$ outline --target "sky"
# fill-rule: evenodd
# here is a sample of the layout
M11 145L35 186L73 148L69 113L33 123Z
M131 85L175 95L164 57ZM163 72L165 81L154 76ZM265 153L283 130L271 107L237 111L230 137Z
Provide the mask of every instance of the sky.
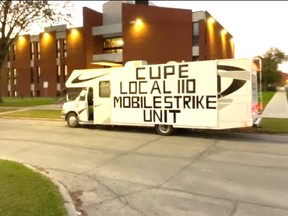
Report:
M288 5L288 1L150 1L157 6L162 7L190 9L195 12L198 11L208 11L233 37L235 45L235 58L253 58L253 57L265 54L272 46L279 49L288 55L288 15L287 11ZM102 6L106 1L73 1L74 6L73 7L72 16L74 17L71 21L73 26L82 26L82 7L85 6L102 13ZM288 73L288 64L280 68Z

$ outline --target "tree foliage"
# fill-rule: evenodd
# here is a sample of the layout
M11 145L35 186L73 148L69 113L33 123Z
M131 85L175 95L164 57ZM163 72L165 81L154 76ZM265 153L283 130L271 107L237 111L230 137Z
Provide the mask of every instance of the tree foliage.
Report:
M14 41L21 32L29 32L33 27L41 25L41 24L50 25L61 22L69 23L68 19L72 17L69 11L64 9L69 7L69 2L54 1L42 0L1 0L0 3L0 72L7 56L9 48L14 42ZM1 72L0 74L0 101L1 99Z
M262 79L263 89L266 90L273 86L275 83L279 82L282 78L281 72L279 71L278 70L278 65L287 60L287 57L286 57L284 52L283 52L277 48L271 48L261 57L262 61Z

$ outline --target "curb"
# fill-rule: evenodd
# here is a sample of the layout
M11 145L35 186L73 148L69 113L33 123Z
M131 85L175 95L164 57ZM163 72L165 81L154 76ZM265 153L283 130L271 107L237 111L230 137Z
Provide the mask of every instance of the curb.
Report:
M25 163L13 160L11 160L7 158L0 158L3 160L9 161L16 162L23 165L29 169L42 175L46 177L55 185L56 185L64 201L64 206L67 211L67 215L70 216L81 216L81 212L78 212L68 191L63 184L56 180L56 178L52 176L48 173L41 170L40 169Z
M44 176L48 178L54 185L56 185L64 201L64 207L66 208L68 216L80 216L81 214L81 213L77 211L72 199L68 191L63 184L62 184L54 177L50 175L50 174L43 171L38 168L32 166L28 164L21 162L12 160L5 158L1 158L4 160L9 161L13 161L23 165L28 168L35 172L39 173Z
M19 162L28 168L45 176L55 185L57 186L60 193L64 200L64 207L66 208L68 215L69 216L80 216L81 214L81 213L77 211L72 199L68 191L63 184L59 182L56 178L50 175L50 174L40 170L35 167L31 166L31 165Z

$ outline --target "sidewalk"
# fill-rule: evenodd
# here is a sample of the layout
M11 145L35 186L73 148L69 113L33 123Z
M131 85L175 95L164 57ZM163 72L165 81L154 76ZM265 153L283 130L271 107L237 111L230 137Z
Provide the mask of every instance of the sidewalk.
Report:
M268 104L264 110L262 114L262 118L288 118L288 104L285 89L286 88L282 87L275 94Z
M5 115L11 113L20 112L25 111L38 109L43 110L61 110L62 106L62 104L52 104L48 105L43 105L27 107L3 107L8 109L6 110L10 110L8 108L12 108L15 110L6 111L4 111L0 112L0 116L3 115Z
M31 109L41 109L42 111L42 109L46 110L44 109L51 110L61 110L63 105L63 103L56 103L58 104L43 105L42 105L31 107Z

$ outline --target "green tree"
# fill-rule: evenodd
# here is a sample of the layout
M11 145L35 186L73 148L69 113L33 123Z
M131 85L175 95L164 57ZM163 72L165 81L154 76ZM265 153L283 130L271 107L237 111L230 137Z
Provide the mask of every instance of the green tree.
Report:
M280 64L287 59L284 52L283 52L277 48L271 48L261 57L262 61L262 81L263 89L265 90L269 89L269 87L274 85L275 83L279 82L282 78L281 72L279 71L278 70L278 65Z
M64 2L51 1L45 0L1 0L0 3L0 102L2 102L1 84L2 70L7 56L9 51L9 47L13 44L21 32L29 32L33 27L38 26L44 23L46 25L50 25L61 22L69 23L68 19L72 17L68 9L69 6L68 1ZM67 10L63 10L64 7Z

